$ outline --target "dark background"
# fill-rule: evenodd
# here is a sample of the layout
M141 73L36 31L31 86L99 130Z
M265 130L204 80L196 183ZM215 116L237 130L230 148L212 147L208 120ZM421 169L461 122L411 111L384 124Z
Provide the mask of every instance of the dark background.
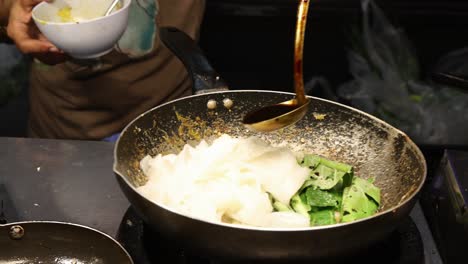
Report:
M207 1L207 12L201 36L201 45L214 66L230 85L232 89L265 89L291 91L293 86L292 71L293 51L297 1L283 0L217 0ZM458 0L425 0L376 0L391 22L404 30L412 41L423 70L427 72L442 55L450 51L466 46L468 42L468 1ZM311 2L306 33L304 66L305 80L315 75L322 75L335 85L341 84L349 79L346 52L349 45L350 30L354 26L360 26L361 9L359 0L320 0Z
M294 0L207 0L206 15L202 28L200 44L213 65L227 82L231 89L259 89L293 91L292 67L295 23L298 2ZM424 74L427 73L438 59L448 52L468 45L468 0L411 0L376 0L392 23L404 29L413 44ZM346 54L349 45L350 29L360 25L361 9L359 0L319 0L311 2L307 27L304 57L305 82L313 76L323 76L335 87L350 79ZM20 95L11 98L7 104L0 105L0 136L25 136L27 113L27 82L17 82L23 85Z

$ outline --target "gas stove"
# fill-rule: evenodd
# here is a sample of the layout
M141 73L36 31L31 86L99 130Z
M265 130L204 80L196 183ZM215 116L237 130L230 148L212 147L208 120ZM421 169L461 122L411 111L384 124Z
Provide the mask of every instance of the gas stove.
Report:
M148 228L137 214L131 206L126 212L119 227L117 238L133 258L136 264L164 263L185 264L213 264L226 263L196 255L178 245L176 242L166 239L161 235L154 232ZM424 252L424 246L422 237L418 228L412 218L408 217L387 239L362 252L359 252L352 256L347 256L340 261L319 260L317 263L328 263L332 264L349 263L349 259L359 259L359 262L367 263L374 262L378 259L381 264L407 264L432 263L427 261ZM293 263L290 261L283 261L283 263ZM308 261L307 263L316 263ZM236 262L229 262L233 264Z
M437 245L442 259L447 264L461 264L467 263L466 252L468 241L468 151L452 150L446 150L433 177L429 179L422 192L420 201L422 206L432 234Z

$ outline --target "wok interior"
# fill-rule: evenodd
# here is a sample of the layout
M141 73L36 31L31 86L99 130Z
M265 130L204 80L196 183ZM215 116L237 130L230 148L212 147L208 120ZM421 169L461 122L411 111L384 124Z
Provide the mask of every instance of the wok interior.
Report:
M153 156L160 153L176 153L187 143L196 143L203 139L212 139L224 133L234 136L258 136L274 144L286 144L295 150L322 155L328 158L353 165L357 174L364 178L375 177L375 183L382 191L382 202L381 211L394 207L412 197L420 188L425 178L426 169L424 158L413 142L406 136L389 125L370 116L335 103L313 97L307 115L294 126L276 132L261 134L248 131L242 124L242 117L248 112L259 107L292 99L293 95L286 93L262 91L231 91L227 92L205 94L181 99L153 109L138 118L126 128L120 137L115 154L115 170L135 187L145 184L147 178L139 169L139 161L148 154ZM230 110L223 106L223 101L226 97L234 102ZM215 110L209 110L206 103L210 100L218 102ZM326 114L321 121L320 114Z

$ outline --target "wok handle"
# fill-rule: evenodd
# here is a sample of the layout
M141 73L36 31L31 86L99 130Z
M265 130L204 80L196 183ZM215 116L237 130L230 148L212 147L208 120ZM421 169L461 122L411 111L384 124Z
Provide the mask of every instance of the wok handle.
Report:
M468 92L468 76L457 75L455 74L443 72L434 72L431 77L433 78L431 79L437 83L450 86L457 88L461 91Z
M192 90L194 94L198 94L215 91L229 90L229 88L219 75L213 68L208 61L203 52L192 38L182 31L173 27L162 27L159 34L162 42L182 61L193 81L193 86Z

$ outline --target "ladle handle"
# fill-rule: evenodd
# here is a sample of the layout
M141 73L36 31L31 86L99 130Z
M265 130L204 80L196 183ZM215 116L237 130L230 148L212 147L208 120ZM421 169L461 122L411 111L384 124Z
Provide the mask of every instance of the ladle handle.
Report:
M182 62L191 76L193 82L193 86L192 90L194 94L198 94L208 92L220 90L228 90L228 87L219 75L210 64L203 52L192 38L182 31L173 27L164 27L160 29L160 37L165 46L169 48Z
M305 91L304 89L303 66L303 57L304 41L306 26L309 2L311 0L301 0L298 10L297 17L295 41L294 64L294 81L296 96L299 105L302 105L306 103Z

